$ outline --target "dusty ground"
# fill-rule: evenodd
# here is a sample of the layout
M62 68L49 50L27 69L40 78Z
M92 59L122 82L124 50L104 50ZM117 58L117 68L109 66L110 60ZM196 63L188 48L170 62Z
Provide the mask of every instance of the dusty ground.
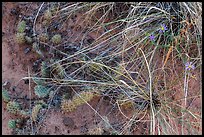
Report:
M2 28L2 83L4 83L7 90L14 96L20 96L25 97L26 95L30 97L29 85L23 80L21 78L28 76L28 71L32 74L34 73L33 62L40 58L32 51L25 54L25 49L29 47L26 45L19 46L14 39L15 29L18 21L17 16L11 13L11 9L16 7L17 3L3 3ZM45 120L42 124L38 125L40 129L37 134L54 134L58 135L65 134L86 134L87 132L98 124L102 122L100 116L105 116L107 116L111 124L118 128L121 126L119 121L127 122L118 110L113 110L111 105L104 101L100 102L100 98L95 98L89 103L93 108L97 110L100 115L96 114L88 105L83 105L77 108L77 110L71 113L67 114L63 114L60 109L51 109L47 112L50 114L46 116ZM189 85L189 96L197 96L188 100L188 104L191 109L194 113L201 114L201 97L197 97L200 94L201 89L200 85L201 81L201 77L198 70L194 72L196 79L190 78ZM8 128L7 124L9 119L17 117L10 114L5 110L5 101L2 104L2 134L7 135L12 134L12 130ZM172 85L171 89L175 90L175 94L170 96L175 100L182 99L183 93L181 87L182 82L178 84ZM144 134L148 132L147 124L143 124L141 121L135 128L134 134ZM67 40L77 42L76 38L79 34L77 35L76 31L81 28L74 26L74 29L70 29L70 34L75 34ZM97 37L97 33L90 33L90 37L95 38ZM132 111L124 111L125 114L130 116ZM182 68L178 66L175 71L179 72ZM201 124L197 128L200 130L202 130ZM69 28L73 28L73 21ZM35 9L35 5L31 8ZM175 79L173 75L171 79ZM32 90L33 86L32 84L31 88ZM63 122L67 120L69 122ZM192 121L194 120L192 117ZM83 24L80 25L83 26Z

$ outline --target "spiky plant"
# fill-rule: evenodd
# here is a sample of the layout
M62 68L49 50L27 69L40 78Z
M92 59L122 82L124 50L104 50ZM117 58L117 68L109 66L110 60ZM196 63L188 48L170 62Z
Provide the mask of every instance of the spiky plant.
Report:
M45 84L45 80L39 78L33 77L32 76L33 81L38 85L44 85Z
M57 77L62 78L60 79L64 78L65 74L64 69L60 63L59 62L55 63L53 66L52 64L52 68L51 68L53 73L57 75Z
M41 98L42 97L46 97L49 93L50 90L48 90L50 89L45 86L41 85L36 85L34 88L34 92L37 96Z
M25 36L25 39L28 44L31 44L32 42L33 41L31 37L27 36Z
M17 32L19 33L23 33L25 31L26 27L26 23L23 19L23 21L19 22L17 28Z
M16 120L15 120L12 119L8 121L8 127L12 129L15 129L16 127Z
M39 112L42 107L42 105L40 104L38 104L34 106L32 110L32 120L35 121L37 120L37 117Z
M62 38L60 34L57 34L53 36L51 40L53 44L56 44L57 45L61 43L62 42Z
M50 73L47 62L43 61L41 64L41 74L43 78L48 78L50 74Z
M29 112L24 110L20 110L19 113L22 117L27 118L28 118L30 113Z
M49 9L45 11L44 15L44 19L48 21L50 21L52 17L52 13Z
M105 132L104 131L101 127L97 127L93 128L88 131L88 135L101 135Z
M94 93L90 92L83 92L78 95L80 96L76 95L74 96L72 100L72 101L75 106L79 106L85 103L91 101L89 100L93 99L94 95Z
M72 111L76 110L76 105L71 101L73 100L62 100L61 107L62 111L65 112L74 112Z
M49 39L49 37L47 33L43 33L39 35L39 40L43 42L47 43Z
M8 112L13 114L17 114L20 109L20 107L19 103L18 103L14 101L10 101L7 103L7 107L6 107Z
M4 89L2 89L2 97L5 102L9 102L10 101L10 97L8 91Z
M25 37L25 33L17 33L16 36L16 40L18 44L24 44L26 42Z

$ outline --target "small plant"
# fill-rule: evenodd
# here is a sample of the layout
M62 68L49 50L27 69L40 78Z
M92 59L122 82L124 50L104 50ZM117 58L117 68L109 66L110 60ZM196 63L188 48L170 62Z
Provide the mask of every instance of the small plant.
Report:
M54 74L55 74L60 78L62 79L62 77L63 79L65 74L64 69L60 63L59 62L57 63L52 66L52 70Z
M61 108L63 112L74 112L72 111L76 110L76 105L71 101L73 100L63 100L61 104Z
M29 117L29 112L24 110L20 110L19 113L22 117L26 118Z
M49 39L49 37L47 33L43 33L39 35L39 40L43 42L47 43Z
M27 36L25 36L25 39L28 44L31 44L32 42L33 41L31 37Z
M2 89L2 97L5 102L9 102L10 101L10 97L8 91L4 89Z
M32 110L32 119L33 121L37 121L37 117L39 112L42 107L42 105L40 104L38 104L34 106Z
M61 35L59 34L57 34L53 36L51 40L53 44L60 44L62 41Z
M94 94L90 92L83 92L79 94L81 97L75 95L72 100L73 104L77 106L79 106L85 103L86 102L84 101L89 102L92 98L93 100ZM81 99L82 98L84 99Z
M13 114L17 114L20 108L20 106L17 102L13 101L11 101L7 103L7 107L6 107L8 112Z
M15 129L16 127L16 120L12 120L14 119L8 121L8 127L12 129Z
M48 78L50 74L50 73L47 62L43 61L41 64L41 74L43 78Z
M48 21L50 21L52 17L52 12L50 10L46 10L44 14L44 19Z
M26 28L26 23L23 19L23 21L19 22L17 28L17 32L20 33L24 33L24 32Z
M104 131L103 129L99 127L94 127L96 128L93 128L88 131L88 135L101 135L105 132Z
M42 97L46 97L49 93L49 88L48 88L45 86L40 85L36 85L34 89L34 92L37 96L41 98Z
M25 37L25 33L17 33L16 36L16 40L18 44L24 44L26 41Z

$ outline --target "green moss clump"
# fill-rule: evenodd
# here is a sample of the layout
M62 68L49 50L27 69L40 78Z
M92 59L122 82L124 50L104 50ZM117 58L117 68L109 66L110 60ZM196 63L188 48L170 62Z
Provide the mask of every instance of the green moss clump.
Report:
M34 89L34 93L39 97L46 97L49 93L50 90L48 90L50 89L45 86L40 85L36 85Z
M15 101L11 101L7 103L7 107L6 107L8 112L13 114L17 114L20 109L20 105L16 102Z
M60 44L62 41L61 35L59 34L57 34L53 36L51 40L53 44Z
M16 36L16 40L18 44L24 44L26 41L25 37L25 33L17 33Z
M8 91L4 89L2 89L2 97L5 102L9 102L10 101L10 97Z
M26 27L26 23L23 19L23 21L19 22L17 28L17 32L19 33L23 33L25 31Z
M14 119L8 121L8 127L12 129L15 129L16 127L16 120L12 120Z

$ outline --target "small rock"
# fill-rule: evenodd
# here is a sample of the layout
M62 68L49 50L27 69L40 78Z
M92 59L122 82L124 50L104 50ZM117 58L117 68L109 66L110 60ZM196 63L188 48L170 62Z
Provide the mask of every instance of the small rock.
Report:
M24 51L25 54L29 53L31 50L31 48L27 47Z
M73 128L75 124L72 118L68 117L64 117L63 120L64 125L70 127L68 128Z

